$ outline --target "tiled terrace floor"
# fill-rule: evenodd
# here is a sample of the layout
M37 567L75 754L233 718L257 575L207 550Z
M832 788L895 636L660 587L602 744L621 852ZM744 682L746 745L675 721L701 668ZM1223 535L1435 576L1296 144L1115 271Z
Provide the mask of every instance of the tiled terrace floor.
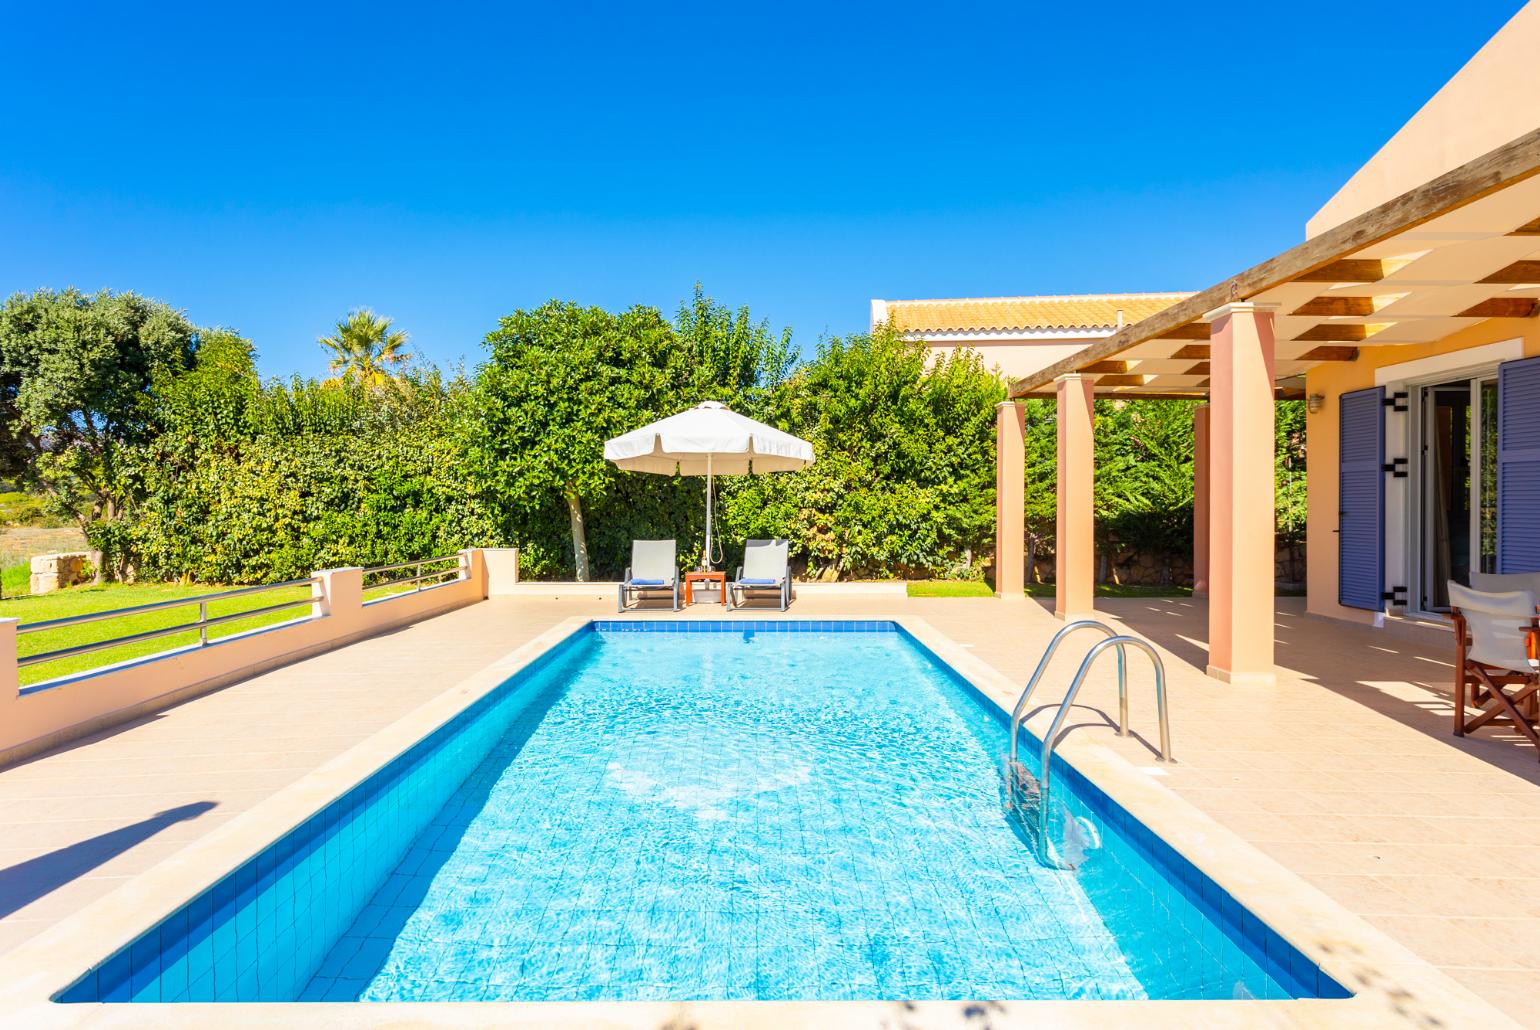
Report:
M1458 741L1449 734L1450 660L1445 636L1421 642L1306 617L1299 602L1281 601L1278 619L1280 683L1267 689L1227 686L1203 677L1205 618L1201 603L1184 600L1103 601L1104 612L1160 644L1168 655L1175 765L1161 770L1140 734L1153 738L1154 713L1147 669L1132 663L1132 738L1117 740L1100 713L1116 712L1110 667L1087 688L1079 729L1157 773L1184 798L1522 1022L1540 1027L1540 1018L1522 985L1540 983L1540 762L1530 746L1496 733ZM214 828L565 617L612 614L612 602L596 598L538 596L490 601L250 680L0 772L0 951L7 950ZM809 593L790 613L801 617L904 614L919 616L1019 683L1059 624L1038 604L975 599L921 599ZM1070 647L1044 693L1056 699L1077 658ZM689 614L714 618L721 609L701 604Z

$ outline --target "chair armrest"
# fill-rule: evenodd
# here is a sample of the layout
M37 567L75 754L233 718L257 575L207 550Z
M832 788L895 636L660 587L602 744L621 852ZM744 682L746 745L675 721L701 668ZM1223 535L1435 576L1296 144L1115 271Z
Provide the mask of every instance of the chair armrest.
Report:
M629 583L632 578L632 567L626 566L622 583Z

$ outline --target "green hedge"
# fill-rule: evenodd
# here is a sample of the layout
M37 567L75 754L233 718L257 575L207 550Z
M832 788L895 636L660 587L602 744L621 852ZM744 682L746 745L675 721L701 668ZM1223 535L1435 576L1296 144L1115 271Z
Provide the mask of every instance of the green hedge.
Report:
M410 375L385 390L347 383L260 382L249 343L229 332L202 333L192 367L161 369L145 393L142 428L113 451L113 503L90 533L111 561L146 577L228 583L284 580L324 567L388 564L479 545L518 545L526 576L569 579L576 569L572 515L581 512L591 577L618 577L636 537L673 537L684 567L696 563L704 533L704 481L620 472L601 459L602 440L711 397L812 441L818 460L801 473L719 479L719 530L730 569L747 537L788 537L798 572L817 577L983 578L993 553L995 404L1004 398L1003 383L970 352L934 359L923 345L886 332L826 340L807 361L795 361L788 338L697 293L671 322L647 307L616 314L559 302L508 316L488 338L487 361L470 376ZM1099 401L1096 500L1100 545L1175 556L1191 553L1192 403ZM1027 531L1039 555L1053 550L1054 405L1035 399L1027 402ZM1279 417L1280 529L1296 533L1303 514L1303 415L1286 403Z

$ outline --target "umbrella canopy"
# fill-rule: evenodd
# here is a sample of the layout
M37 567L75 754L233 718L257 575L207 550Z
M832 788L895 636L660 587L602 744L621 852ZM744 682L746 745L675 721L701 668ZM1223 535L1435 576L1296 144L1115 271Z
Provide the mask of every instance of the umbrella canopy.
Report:
M721 402L710 401L605 442L604 457L622 469L665 475L703 475L707 477L706 537L702 568L712 565L712 521L713 513L712 476L716 475L797 471L815 461L811 443L731 411Z
M625 470L671 475L743 474L796 471L814 462L811 443L732 411L720 402L710 401L605 442L604 457Z

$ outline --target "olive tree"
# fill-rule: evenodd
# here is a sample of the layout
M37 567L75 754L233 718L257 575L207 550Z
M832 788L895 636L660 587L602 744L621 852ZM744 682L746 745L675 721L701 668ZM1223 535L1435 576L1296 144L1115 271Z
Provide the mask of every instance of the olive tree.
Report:
M14 294L0 306L0 419L3 423L7 473L46 490L60 510L87 530L96 520L115 518L117 510L115 459L120 447L140 438L149 430L150 406L145 402L155 378L187 369L194 360L200 334L181 312L137 294L40 289L29 294Z

